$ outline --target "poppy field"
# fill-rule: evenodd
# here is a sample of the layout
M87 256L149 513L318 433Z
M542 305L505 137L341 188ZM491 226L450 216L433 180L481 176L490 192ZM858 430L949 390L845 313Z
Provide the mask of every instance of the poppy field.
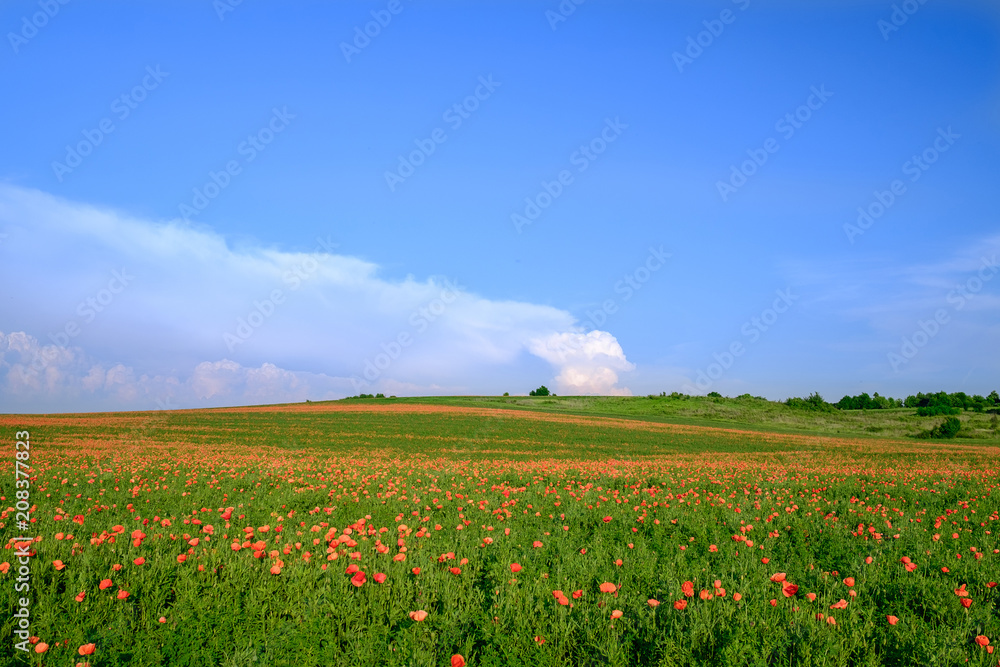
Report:
M997 446L822 436L399 401L342 401L299 405L148 413L0 416L7 454L0 461L0 638L0 663L36 665L490 665L1000 665L1000 464ZM31 431L29 530L16 528L15 432ZM17 538L29 537L30 650L18 650L19 566Z

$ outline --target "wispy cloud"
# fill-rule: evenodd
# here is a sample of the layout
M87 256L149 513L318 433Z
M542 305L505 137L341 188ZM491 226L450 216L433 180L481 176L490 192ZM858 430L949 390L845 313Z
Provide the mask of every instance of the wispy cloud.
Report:
M297 251L245 242L237 247L217 233L179 221L153 222L113 211L67 201L37 191L0 185L0 224L9 237L2 246L0 337L0 394L23 409L137 407L169 397L179 406L332 398L364 391L499 391L487 378L499 367L523 368L525 389L553 377L537 377L537 357L552 365L555 386L568 393L628 393L618 382L618 372L633 369L613 334L596 330L587 335L569 312L549 306L483 298L462 283L461 276L393 281L381 278L377 264L341 252L333 233L302 240ZM552 341L577 343L554 353Z

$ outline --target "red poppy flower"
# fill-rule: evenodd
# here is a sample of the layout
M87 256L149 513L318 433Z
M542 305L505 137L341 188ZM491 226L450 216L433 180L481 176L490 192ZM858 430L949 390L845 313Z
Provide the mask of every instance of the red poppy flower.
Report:
M419 567L415 567L410 571L415 575L419 575L421 570Z
M973 602L971 598L964 597L966 598L960 598L960 604L967 609L971 606L972 602Z
M112 586L112 581L109 579L105 579L100 582L99 587L100 590L105 590L110 587Z
M782 572L778 572L771 576L770 579L772 582L779 583L786 581L786 574Z
M975 637L975 641L979 646L984 647L988 646L990 642L989 638L984 635L979 635Z
M145 561L144 557L139 557L133 560L135 565L142 565L146 562Z
M855 579L852 577L848 577L843 580L843 581L845 585L849 587L853 587L855 584Z
M127 591L123 590L119 590L117 593L117 599L122 600L126 599L131 594Z
M612 593L616 592L618 588L615 583L605 582L600 585L600 591L603 593Z
M676 610L684 610L688 603L685 599L674 601L673 605Z
M373 575L373 579L379 584L384 583L387 577L384 573L375 573L377 574Z
M897 616L891 615L887 615L886 618L889 624L891 625L895 625L897 624L899 620Z
M654 599L650 599L646 601L650 607L654 608L658 607L660 604L659 600Z
M611 618L612 620L620 618L623 616L623 612L619 610L614 610L611 614Z
M510 569L512 573L516 573L522 570L522 566L518 563L514 563L510 565Z
M421 622L425 620L428 614L428 612L421 610L409 612L409 616L413 621L417 622Z
M80 656L88 655L92 655L96 649L96 645L93 643L90 643L82 645L78 648L78 652Z
M464 667L466 663L464 657L460 654L456 654L451 657L451 667Z
M846 609L849 603L844 599L842 599L830 606L831 609Z
M786 582L782 589L782 594L786 597L791 597L795 595L799 588L799 586L795 584Z
M681 587L683 594L687 597L694 597L694 589L693 582L689 581L685 581Z
M365 572L359 571L351 578L351 583L356 587L361 587L366 581L366 577Z
M572 593L572 597L575 599L579 599L582 596L583 592L582 590L577 590Z

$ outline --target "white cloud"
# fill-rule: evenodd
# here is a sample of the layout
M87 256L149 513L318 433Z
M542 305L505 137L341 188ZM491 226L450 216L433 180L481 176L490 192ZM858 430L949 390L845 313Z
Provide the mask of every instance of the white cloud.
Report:
M595 330L588 333L567 332L555 333L529 341L528 348L531 353L549 362L560 371L556 378L556 392L565 394L631 395L627 388L617 388L618 378L616 371L631 371L636 367L626 360L624 352L614 336L604 331Z
M302 240L303 252L228 243L221 235L180 222L155 223L7 185L0 185L0 226L8 235L0 264L0 331L12 332L0 339L0 391L25 409L71 409L75 406L142 407L170 398L178 406L288 401L337 397L360 392L425 393L503 391L489 382L502 369L509 383L511 368L521 369L517 383L538 384L530 354L552 365L555 385L562 393L629 393L618 385L618 373L633 369L613 335L599 330L583 335L571 313L550 306L480 297L459 281L440 278L391 280L380 278L377 264L339 253L331 237Z

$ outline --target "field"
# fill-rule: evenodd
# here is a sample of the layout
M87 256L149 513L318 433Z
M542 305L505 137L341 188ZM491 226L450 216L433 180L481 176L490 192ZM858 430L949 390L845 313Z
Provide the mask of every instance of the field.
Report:
M40 665L608 665L1000 665L1000 544L1000 449L985 423L978 439L931 442L865 431L871 423L836 423L810 433L807 424L718 414L682 415L621 403L487 399L356 400L254 408L87 415L0 415L8 453L0 463L0 532L6 549L0 557L0 663ZM30 431L30 528L16 527L15 432ZM30 585L29 652L15 649L21 593L14 591L19 577ZM20 575L15 540L33 536L28 575Z

